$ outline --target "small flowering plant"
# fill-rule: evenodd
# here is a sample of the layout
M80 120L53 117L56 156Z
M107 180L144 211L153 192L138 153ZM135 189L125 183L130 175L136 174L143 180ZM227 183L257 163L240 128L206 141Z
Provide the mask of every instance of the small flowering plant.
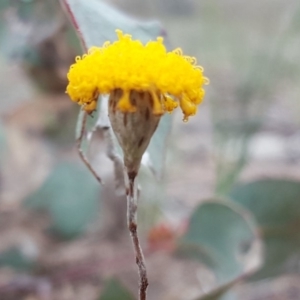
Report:
M169 52L165 48L162 37L158 37L156 41L150 41L144 46L140 40L133 40L129 34L125 34L120 30L116 30L118 40L113 43L105 42L103 47L93 47L81 57L76 57L76 62L70 68L68 75L69 83L67 87L67 92L72 100L78 103L87 114L91 114L96 110L100 95L109 94L109 117L112 128L123 151L125 181L128 204L128 225L133 241L140 278L140 299L146 299L146 291L148 284L145 262L137 234L137 197L135 181L140 165L142 157L164 113L170 113L179 106L184 114L183 120L187 121L189 117L196 114L198 105L202 103L205 93L203 86L208 83L208 79L203 75L203 68L197 65L194 57L184 56L179 48Z
M198 105L202 103L205 93L203 86L208 84L208 80L203 74L203 68L198 66L194 57L184 56L179 48L169 52L165 48L162 37L158 37L155 41L150 41L144 44L139 40L133 40L131 36L116 29L118 40L114 42L105 42L102 47L92 47L81 57L76 57L76 61L70 68L68 75L69 83L67 87L67 92L73 102L77 102L85 113L85 116L90 115L97 109L99 101L105 101L103 95L108 95L108 115L111 127L123 152L124 180L127 199L127 221L135 252L139 275L139 300L146 300L148 281L145 263L137 232L137 188L135 182L140 166L143 155L149 144L151 138L159 125L161 117L166 113L171 113L175 108L180 107L183 113L183 121L187 121L189 117L196 114ZM97 179L101 182L99 177L85 158L79 148L82 158ZM84 127L83 123L78 146L83 135Z

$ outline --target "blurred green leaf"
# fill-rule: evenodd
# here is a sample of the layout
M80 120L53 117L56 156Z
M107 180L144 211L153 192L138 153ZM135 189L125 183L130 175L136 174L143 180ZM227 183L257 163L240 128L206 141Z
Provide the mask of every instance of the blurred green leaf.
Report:
M37 58L34 48L41 40L49 38L57 29L59 25L57 10L57 1L50 1L45 0L41 1L10 1L10 4L2 10L0 34L0 49L6 56L15 58L19 57L23 58L27 55Z
M2 253L0 253L0 267L3 266L11 267L18 270L29 270L33 268L35 263L33 260L22 253L21 249L17 248L18 247L13 247Z
M63 13L58 0L26 0L9 1L11 3L0 12L0 51L4 58L20 63L29 79L40 89L45 92L64 93L67 82L66 74L76 55L81 53L81 46L75 31Z
M133 300L135 299L131 293L125 288L124 288L118 280L114 278L111 278L106 284L103 291L101 296L100 296L99 300L115 300L119 299L126 300Z
M83 166L76 163L64 162L56 166L42 187L33 194L26 200L26 204L34 208L40 208L49 211L52 218L52 229L65 238L71 238L79 234L84 231L89 223L98 215L99 211L100 187L90 172Z
M265 243L265 262L261 269L251 278L255 280L281 275L284 271L288 271L287 265L292 260L300 256L300 231L298 230L300 223L300 182L296 181L282 179L267 179L239 185L229 194L234 201L244 206L253 213L260 228L261 234Z
M179 246L179 253L186 255L192 258L197 259L204 263L213 270L220 285L226 284L248 272L247 262L249 258L253 256L254 249L258 249L259 241L254 223L249 214L239 206L221 201L213 200L200 204L194 211L190 219L188 229L183 237Z
M63 2L68 9L68 13L70 13L75 26L80 32L83 43L87 48L94 46L102 46L106 40L113 41L117 39L115 30L120 29L127 33L132 34L134 39L139 39L144 43L162 34L163 32L162 28L159 23L155 21L149 22L141 22L127 16L111 6L100 0L91 0L87 1L83 0L63 0Z

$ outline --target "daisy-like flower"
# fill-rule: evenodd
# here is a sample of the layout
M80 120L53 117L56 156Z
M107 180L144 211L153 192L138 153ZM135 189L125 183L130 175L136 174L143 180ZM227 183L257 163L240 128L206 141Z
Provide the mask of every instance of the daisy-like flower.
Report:
M168 53L163 43L163 37L158 37L156 41L151 41L144 45L138 40L133 40L129 34L123 34L121 30L117 30L118 40L113 43L107 42L101 48L93 47L83 57L76 57L76 63L71 66L68 75L69 83L67 87L67 92L72 100L81 105L86 112L91 113L96 109L99 95L104 94L110 94L109 107L109 115L113 129L124 152L125 167L131 165L133 160L139 160L147 147L162 115L166 112L172 112L179 104L184 116L183 120L187 121L189 117L196 114L197 107L203 100L205 93L203 86L208 83L208 79L203 76L203 68L197 65L195 57L184 56L179 48ZM126 165L126 158L129 160ZM126 152L131 154L126 156Z

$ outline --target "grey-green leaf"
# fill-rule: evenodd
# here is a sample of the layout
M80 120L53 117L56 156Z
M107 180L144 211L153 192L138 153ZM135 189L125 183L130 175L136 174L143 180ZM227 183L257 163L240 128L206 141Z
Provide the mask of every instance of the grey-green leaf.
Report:
M91 221L99 214L100 202L100 187L92 175L83 165L69 162L63 162L56 166L41 188L33 194L26 200L26 204L32 207L45 209L50 213L52 220L52 229L65 238L71 238L83 232Z
M88 48L94 46L102 46L105 41L111 41L116 40L116 35L115 30L120 29L127 33L132 34L135 39L138 39L145 43L154 38L164 33L159 23L155 21L149 22L141 22L127 16L111 6L100 0L62 0L62 3L66 6L68 11L72 16L72 20L82 39L84 44Z
M300 231L298 230L300 222L300 182L291 180L281 179L267 179L239 185L231 193L231 198L236 202L244 206L253 213L256 218L258 224L265 244L265 262L261 269L252 279L256 280L281 275L283 272L288 271L288 266L291 261L300 256Z
M163 171L166 152L165 150L167 145L169 135L171 130L172 120L172 115L166 113L161 119L158 127L152 138L148 147L144 155L148 156L147 159L142 161L144 163L146 160L146 164L155 175L160 179L162 176Z
M19 270L23 270L23 271L32 269L34 267L35 261L25 255L22 252L18 247L12 247L7 250L7 251L0 253L0 266L5 266L13 268Z
M60 21L57 8L58 6L56 1L39 1L38 3L35 1L10 1L8 6L4 4L0 21L1 26L0 29L0 52L6 56L13 58L19 58L28 60L32 63L37 63L38 56L34 49L37 44L43 40L51 37L60 25ZM6 9L7 15L5 15L4 9ZM16 27L15 22L20 25Z
M212 200L201 204L197 207L190 218L188 230L183 237L179 248L180 252L189 256L200 260L212 269L221 285L228 283L249 271L248 259L254 255L255 251L260 249L260 242L251 216L238 205L233 205L224 201Z
M131 293L124 287L121 284L117 279L113 278L107 282L101 295L99 299L100 300L115 300L119 299L126 300L135 300L135 299Z

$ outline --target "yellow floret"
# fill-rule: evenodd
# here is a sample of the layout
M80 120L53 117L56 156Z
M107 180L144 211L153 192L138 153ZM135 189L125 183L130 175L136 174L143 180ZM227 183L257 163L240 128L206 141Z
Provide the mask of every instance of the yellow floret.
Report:
M168 53L163 43L163 38L158 37L156 41L151 41L144 45L139 40L132 40L130 35L124 34L119 29L117 32L118 40L111 44L107 42L100 48L92 47L89 52L81 57L76 57L76 63L71 66L68 75L69 83L67 87L67 92L72 100L79 103L87 112L91 113L96 107L97 99L99 94L108 94L117 88L123 90L123 95L117 107L122 111L131 113L135 112L137 108L130 102L130 91L149 92L152 96L153 102L153 114L160 114L173 111L179 104L184 114L184 120L196 113L197 107L195 106L202 102L204 95L203 85L208 83L208 79L203 76L203 71L202 67L196 65L195 57L183 56L181 49L176 49Z

